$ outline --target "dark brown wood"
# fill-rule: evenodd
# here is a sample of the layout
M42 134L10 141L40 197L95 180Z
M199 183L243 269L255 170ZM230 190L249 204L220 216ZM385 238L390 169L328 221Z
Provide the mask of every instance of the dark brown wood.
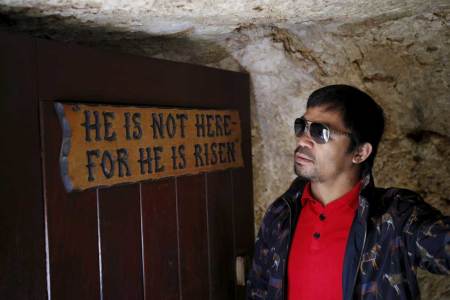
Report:
M210 299L219 300L225 300L234 299L235 295L235 263L234 246L233 209L232 179L230 171L224 171L220 172L214 172L206 174L207 190L208 230L210 258Z
M98 299L100 295L97 226L97 196L95 190L69 194L65 191L61 179L58 159L62 134L52 102L43 102L41 106L43 145L44 152L45 190L45 199L47 210L47 220L49 243L49 272L51 280L51 298L56 299Z
M253 203L254 202L248 199L252 199L252 185L248 184L247 179L250 175L251 169L241 169L237 170L232 170L233 184L233 213L235 237L235 255L245 257L245 263L246 273L247 275L251 260L251 256L253 255L254 239L254 226ZM245 286L236 286L236 299L245 299Z
M249 175L247 174L248 170L242 169L237 170L232 170L233 184L233 206L234 210L233 213L235 221L235 229L238 234L236 234L236 239L235 244L237 255L247 254L245 253L253 247L253 240L248 238L254 236L253 203L247 200L252 194L252 187L248 185L245 180Z
M102 273L102 290L104 299L143 299L143 293L141 243L140 193L139 184L125 186L101 189L99 191L100 230Z
M46 67L40 69L40 96L45 99L92 101L100 103L146 105L154 105L180 107L215 108L238 109L241 115L243 134L243 153L246 170L251 169L250 150L250 132L248 95L248 75L216 70L203 67L162 61L112 53L107 53L71 45L63 45L41 40L38 44L38 55L40 63ZM187 273L189 268L182 265L181 275L182 281L181 286L187 288L183 291L183 295L196 295L196 290L199 286L203 287L203 293L208 283L200 275L201 281L194 276L190 282ZM184 253L185 249L189 249L191 241L186 238L180 241L181 260L194 260L194 254ZM241 239L249 238L250 242L240 248L239 247L233 252L246 254L252 252L244 246L253 245L253 236L248 235ZM237 201L251 201L251 193L244 193L239 196L239 191L234 194ZM251 177L241 176L238 181L251 191ZM241 212L242 216L250 216L252 221L253 208L247 210L248 204L245 211ZM205 257L206 251L201 255L196 252L199 261ZM253 224L246 222L250 227L250 231L253 232ZM200 264L195 266L200 270L205 267ZM188 228L180 227L180 234ZM251 172L245 172L246 176L251 176ZM199 219L200 224L194 224L201 227L202 219ZM236 227L243 222L237 221ZM185 221L182 215L180 221ZM189 217L192 223L194 217ZM188 286L192 280L193 286Z
M183 299L198 299L200 300L209 298L208 254L207 212L205 192L205 174L191 176L183 176L177 178L177 202L179 221L180 266L181 292Z
M27 37L0 32L0 138L1 142L0 153L1 160L0 175L0 199L1 204L0 217L0 299L46 299L44 219L44 211L42 191L42 187L38 109L36 84L35 77L36 73L35 42Z
M63 44L49 41L37 40L37 52L39 64L46 67L39 68L39 92L41 99L58 100L80 100L88 102L115 104L135 104L176 107L241 109L248 104L248 75L240 73L209 68L190 64L180 63L102 51L70 44ZM242 103L236 95L237 89L247 97Z
M177 215L176 194L175 177L151 182L142 183L141 186L143 237L143 252L145 288L145 299L158 300L174 300L179 299L179 276L177 226Z
M241 122L242 134L242 139L244 162L249 163L246 167L229 171L232 173L233 189L233 214L235 238L235 256L244 256L245 260L246 275L251 263L251 257L253 254L254 240L255 236L254 225L253 187L252 180L252 169L251 164L252 160L251 151L251 140L250 105L246 104L249 98L249 82L248 78L235 78L233 86L233 95L234 105L238 106L243 122ZM236 299L245 299L245 286L236 286Z
M54 299L189 299L243 299L242 287L234 289L234 255L250 256L253 245L253 213L252 200L249 93L249 77L245 74L108 52L76 46L0 33L0 117L3 126L0 130L0 139L18 147L2 147L0 151L4 159L1 171L0 195L4 209L0 210L0 232L2 239L0 249L0 299L42 299L48 297ZM174 107L225 109L238 110L241 118L242 138L242 150L245 168L205 175L187 176L143 183L139 185L126 185L108 189L68 193L64 190L59 167L59 154L62 136L53 105L54 101ZM46 232L48 237L48 275L46 269Z

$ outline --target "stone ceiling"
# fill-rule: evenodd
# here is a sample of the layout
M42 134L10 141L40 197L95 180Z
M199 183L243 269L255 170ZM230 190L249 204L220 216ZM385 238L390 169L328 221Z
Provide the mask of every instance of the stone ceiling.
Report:
M243 26L254 25L272 25L279 26L328 20L346 23L388 14L416 14L436 7L449 5L449 0L435 0L431 1L413 0L306 0L299 1L293 0L173 0L53 0L46 1L40 0L29 1L23 0L0 0L0 11L7 14L18 13L31 17L58 17L66 19L70 19L90 27L102 26L130 32L139 32L154 35L166 35L201 36L216 35L231 32Z

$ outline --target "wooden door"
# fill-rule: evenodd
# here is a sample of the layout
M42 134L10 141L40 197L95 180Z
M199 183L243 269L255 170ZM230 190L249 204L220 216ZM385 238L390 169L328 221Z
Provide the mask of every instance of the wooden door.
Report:
M12 115L2 110L8 124L2 119L4 138L17 139L16 134L4 126L12 124L30 140L18 140L15 146L28 157L10 166L13 175L10 179L13 190L1 188L2 203L10 208L4 223L14 230L3 238L10 248L26 254L28 265L18 266L18 261L23 260L23 254L12 254L2 258L3 265L12 278L7 284L1 283L0 299L244 299L244 287L237 285L235 271L235 257L251 255L253 243L253 216L249 108L249 86L248 75L186 64L105 52L78 46L62 44L1 33L2 40L1 44L3 75L15 68L10 59L15 57L26 68L21 72L16 70L14 80L7 81L7 90L17 90L26 87L20 96L2 95L1 101L12 108ZM213 109L232 109L240 111L244 168L189 175L68 193L64 188L60 175L59 160L62 132L54 107L54 101L143 106ZM24 128L14 114L22 112L27 118L29 126ZM25 184L24 179L34 174L14 174L21 168L37 174ZM16 149L3 149L7 155L15 155ZM24 223L13 229L12 223ZM18 236L21 243L12 243ZM2 176L12 173L2 170ZM23 210L33 210L24 216ZM35 241L27 241L31 235Z

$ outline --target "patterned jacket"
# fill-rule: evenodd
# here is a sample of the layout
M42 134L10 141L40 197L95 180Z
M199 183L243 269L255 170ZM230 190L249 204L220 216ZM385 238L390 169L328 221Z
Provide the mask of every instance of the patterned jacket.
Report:
M450 217L446 217L423 201L418 194L408 190L393 188L388 189L374 188L372 177L369 173L364 177L359 197L359 206L351 227L345 252L343 272L343 299L419 299L420 295L416 276L416 266L438 274L450 274ZM278 300L287 299L287 260L293 234L301 208L299 199L306 183L297 177L288 190L270 206L264 218L256 240L253 261L247 280L247 299L265 299Z

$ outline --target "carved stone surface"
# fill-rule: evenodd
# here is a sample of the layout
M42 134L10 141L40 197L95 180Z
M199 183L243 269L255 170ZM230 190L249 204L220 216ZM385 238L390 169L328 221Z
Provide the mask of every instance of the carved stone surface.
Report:
M120 0L7 0L0 2L9 10L26 12L30 15L39 16L54 16L67 17L89 26L94 24L113 27L129 32L144 32L156 35L172 34L183 35L206 35L228 33L238 28L243 24L270 24L297 23L329 19L341 20L360 19L376 16L394 11L411 12L421 12L429 9L431 3L420 0L399 1L381 0L376 1L364 0L307 0L297 1L275 0L249 0L245 1L235 0L138 0L131 1ZM448 0L433 0L433 6L448 5Z

